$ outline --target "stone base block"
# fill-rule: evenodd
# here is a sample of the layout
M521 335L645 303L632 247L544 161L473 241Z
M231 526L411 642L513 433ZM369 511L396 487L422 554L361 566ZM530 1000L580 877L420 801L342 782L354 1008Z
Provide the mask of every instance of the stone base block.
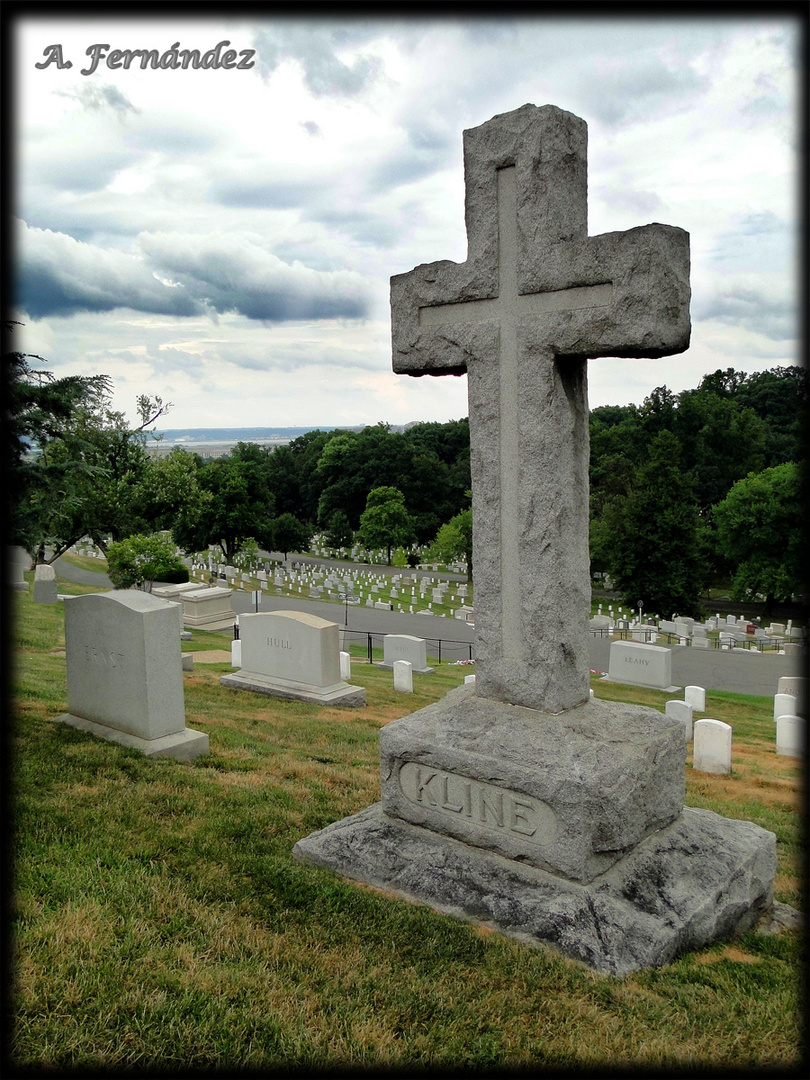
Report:
M435 668L429 666L422 668L412 667L412 674L429 675L435 674ZM375 662L375 666L388 671L393 671L393 662L386 663L384 662Z
M184 617L184 625L195 630L210 632L232 631L235 621L235 614L218 620L199 621L189 617Z
M209 736L194 729L185 728L181 731L152 740L143 739L82 717L71 714L61 714L56 720L111 742L136 749L151 757L166 757L181 761L190 761L208 752L209 748Z
M545 944L601 973L622 976L637 969L664 965L681 953L751 929L772 905L772 885L776 867L776 836L749 822L725 819L709 811L685 808L671 824L644 839L630 854L587 884L578 883L386 815L379 804L297 842L292 853L298 860L492 928L530 944Z
M593 699L565 713L550 714L477 696L475 685L464 685L446 695L442 700L383 727L380 733L382 806L386 814L570 879L587 882L610 868L647 835L678 817L684 805L686 748L681 724L651 708Z
M358 708L366 705L366 689L342 683L327 687L305 686L267 677L259 673L241 671L222 676L220 680L222 685L238 689L284 698L300 700L316 704L348 708Z

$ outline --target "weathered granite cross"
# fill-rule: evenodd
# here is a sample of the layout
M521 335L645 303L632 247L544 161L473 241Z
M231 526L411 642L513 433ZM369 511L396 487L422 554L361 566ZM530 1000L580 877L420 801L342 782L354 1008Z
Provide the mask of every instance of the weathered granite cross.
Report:
M476 694L556 714L583 703L589 695L588 620L590 601L588 483L589 447L586 360L601 356L654 358L685 351L690 339L688 233L660 223L592 237L587 236L587 127L583 120L554 106L525 106L464 133L468 258L462 265L446 261L423 265L391 279L393 371L413 375L468 374L473 492L475 610L477 635Z

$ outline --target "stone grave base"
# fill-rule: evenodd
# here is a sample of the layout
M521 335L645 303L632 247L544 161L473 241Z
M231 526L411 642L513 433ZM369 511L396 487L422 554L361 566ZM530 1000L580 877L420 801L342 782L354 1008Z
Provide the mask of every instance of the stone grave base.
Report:
M316 704L348 708L357 708L366 706L366 689L342 682L328 687L307 686L279 679L272 679L260 673L242 671L221 676L220 683L228 687L284 698L300 700Z
M771 904L776 862L776 836L752 824L684 807L686 750L681 723L650 708L592 699L562 714L547 714L481 697L467 684L425 708L381 728L381 803L297 842L293 853L298 859L532 942L545 942L601 972L619 974L668 962L678 953L752 927Z
M435 668L429 666L422 668L414 667L412 669L412 674L431 675L435 674ZM393 661L387 663L383 661L384 662L375 662L375 666L376 666L384 670L393 671Z
M187 617L184 618L184 625L192 629L207 632L213 632L232 631L235 621L235 614L228 617L206 622L199 622Z
M186 728L182 731L151 740L147 740L91 720L71 714L61 714L55 720L87 732L105 740L136 749L150 757L166 757L181 761L190 761L208 752L209 748L209 736L194 729Z
M672 824L647 838L606 873L583 885L388 816L378 804L298 841L292 854L299 860L485 926L531 944L545 944L599 972L621 976L642 968L662 966L681 953L752 928L772 903L772 886L776 865L775 836L748 822L726 819L706 810L686 808Z

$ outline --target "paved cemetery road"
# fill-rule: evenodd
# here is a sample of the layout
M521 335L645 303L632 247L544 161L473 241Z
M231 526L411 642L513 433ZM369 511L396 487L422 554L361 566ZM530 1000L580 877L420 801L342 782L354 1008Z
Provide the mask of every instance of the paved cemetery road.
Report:
M302 611L338 624L341 629L348 629L352 642L365 643L367 634L382 635L388 633L406 634L424 638L430 643L442 639L442 659L450 661L470 658L470 645L475 641L474 628L461 620L442 618L430 615L410 615L351 605L348 606L348 627L346 605L342 604L262 594L260 611L289 610ZM82 569L62 559L57 559L54 564L57 575L65 580L101 588L113 588L107 574ZM232 608L236 614L252 612L255 608L249 591L233 589L231 593ZM463 575L452 575L460 580L467 580ZM357 569L359 564L344 564ZM384 568L396 573L398 568ZM382 644L376 639L375 648ZM380 571L381 567L369 567Z
M775 656L736 656L716 650L696 650L684 647L673 647L673 680L678 685L701 685L711 689L766 696L775 694L779 676L803 674L804 661L797 657ZM353 643L366 643L368 634L381 635L387 633L407 634L427 639L430 655L435 655L434 642L442 638L442 659L448 661L469 659L470 647L475 641L475 629L463 621L427 615L412 615L350 605L348 609L348 629ZM263 594L260 611L289 610L303 611L337 623L341 629L346 628L346 607L341 604ZM112 587L106 574L81 569L57 559L54 565L59 576L66 580L107 588ZM609 641L591 636L589 642L591 668L597 670L607 671ZM235 613L240 614L255 610L249 591L232 590L232 605ZM378 637L373 644L379 648L381 643Z
M305 612L337 623L341 630L348 631L352 643L366 643L368 634L379 635L395 633L416 636L428 641L429 653L436 655L430 645L442 639L441 655L443 661L465 660L470 658L470 647L475 641L474 627L461 620L427 615L414 615L352 605L342 604L262 594L259 611L293 610ZM239 614L255 611L249 592L232 590L232 607ZM373 646L381 648L381 642L377 636Z
M113 589L112 584L107 574L103 572L85 570L61 558L57 558L52 565L58 577L77 584L88 585L95 585L101 588Z

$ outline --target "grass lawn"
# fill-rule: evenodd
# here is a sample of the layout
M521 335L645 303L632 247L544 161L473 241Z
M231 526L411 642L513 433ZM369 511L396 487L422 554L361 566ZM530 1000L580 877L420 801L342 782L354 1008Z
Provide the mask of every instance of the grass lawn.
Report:
M53 722L66 708L63 605L34 605L30 594L13 593L13 715L8 721L13 754L12 1029L8 1052L17 1070L91 1071L364 1067L531 1066L539 1069L792 1067L802 1060L803 938L798 930L770 936L754 933L681 958L666 967L619 978L595 974L571 961L294 862L290 853L297 839L379 800L378 731L383 724L426 705L462 682L470 667L439 665L435 676L414 676L414 695L393 693L391 674L353 657L352 682L367 689L368 706L357 711L326 708L225 689L218 680L229 664L198 664L184 676L187 725L210 735L210 753L191 764L154 760ZM687 803L756 822L778 834L777 899L801 907L800 763L775 754L771 699L708 692L706 714L734 727L733 772L728 778L695 773L687 763ZM593 682L595 693L663 708L667 694ZM197 632L183 650L230 649L230 636ZM94 591L60 582L61 592Z

